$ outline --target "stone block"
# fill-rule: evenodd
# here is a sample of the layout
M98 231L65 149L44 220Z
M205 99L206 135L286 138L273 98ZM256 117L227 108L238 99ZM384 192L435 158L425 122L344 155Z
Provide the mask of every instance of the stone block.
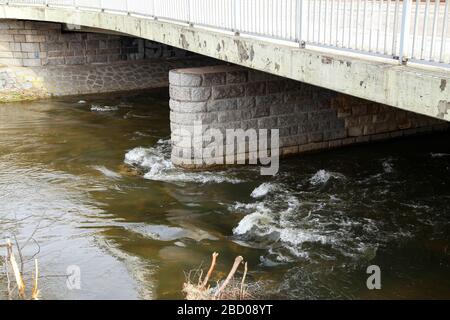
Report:
M32 59L40 59L41 57L40 52L27 52L29 53L24 53L26 54L25 58Z
M313 133L308 133L308 143L312 143L319 142L323 141L323 132L311 132Z
M201 75L194 74L180 73L179 72L178 80L178 84L176 85L182 86L186 86L197 87L202 85L202 80L203 80Z
M293 136L298 134L298 126L288 126L286 127L282 127L278 128L279 130L279 135L280 137Z
M44 35L25 35L25 42L36 43L42 42L46 42L46 36Z
M14 40L14 36L9 34L1 33L0 34L0 42L13 42Z
M266 87L267 93L268 94L280 93L284 91L286 82L283 80L274 80L272 81L267 81Z
M191 101L207 101L211 96L211 88L209 87L194 87L190 88L190 97Z
M28 58L28 53L22 52L12 52L13 58L23 59L24 58ZM0 54L1 56L1 52Z
M278 104L272 105L274 104L270 103L270 114L273 115L279 115L290 114L294 113L295 109L294 106L287 104ZM261 105L259 104L258 103L258 99L257 101L257 105Z
M266 105L275 107L274 110L279 106L283 104L283 99L281 94L272 94L274 95L270 95L260 96L256 97L256 104L257 106L262 105ZM282 113L283 113L283 111L279 111Z
M243 97L245 93L244 86L242 85L225 85L223 86L217 86L212 88L212 95L213 99L221 99L230 98Z
M23 66L22 59L12 58L0 58L0 65L13 66Z
M241 112L237 111L236 112L232 112L228 111L229 112L218 112L218 122L221 123L225 123L239 121L241 120L242 116Z
M0 58L14 58L13 52L7 51L0 51Z
M2 41L1 43L0 41L0 51L10 51L10 44L11 43Z
M26 52L35 52L40 51L40 48L39 43L21 43L21 51Z
M169 104L171 110L175 112L190 112L194 113L199 112L206 112L207 110L207 102L201 102L183 101L179 101L174 99L170 99ZM213 111L217 111L215 110L210 110Z
M258 127L266 129L275 128L278 126L278 117L266 117L258 119Z
M14 42L26 42L26 35L14 35L13 38L14 38Z
M266 83L264 82L252 82L254 83L249 83L245 85L245 95L248 96L258 96L265 95L266 93Z
M71 50L77 51L80 54L85 48L84 42L80 41L73 41L68 43L68 49Z
M88 56L86 57L87 61L87 63L91 64L102 63L107 63L108 61L108 56L104 55L95 55L93 56Z
M62 51L67 49L67 44L63 42L51 42L47 43L47 50L50 51Z
M329 140L343 139L344 138L347 136L347 132L346 129L338 129L340 130L335 130L327 131L323 132L323 136L324 140L328 141Z
M86 48L89 50L95 49L99 49L100 47L100 45L99 40L89 40L87 41L86 42Z
M82 56L75 56L71 57L65 57L65 64L70 65L79 65L86 64L86 57Z
M246 70L240 70L236 71L226 72L226 83L229 84L234 84L247 82L248 76L248 71Z
M207 73L203 74L203 85L206 86L213 86L224 85L226 82L226 73L222 72L219 72L215 73Z
M41 66L41 60L39 59L23 59L23 66L28 67L34 67Z
M64 65L65 63L65 61L64 57L53 57L55 58L50 57L48 59L47 57L46 64L49 65Z
M348 136L351 137L359 136L363 135L363 131L364 133L363 127L351 127L349 128L348 129Z
M191 94L190 87L181 87L172 85L170 85L169 89L170 98L178 101L191 101Z
M236 99L224 99L220 100L212 100L207 102L207 110L208 112L221 111L225 111L236 110L238 104Z
M297 123L297 119L291 114L287 114L285 115L280 115L278 118L278 124L280 127L289 126Z

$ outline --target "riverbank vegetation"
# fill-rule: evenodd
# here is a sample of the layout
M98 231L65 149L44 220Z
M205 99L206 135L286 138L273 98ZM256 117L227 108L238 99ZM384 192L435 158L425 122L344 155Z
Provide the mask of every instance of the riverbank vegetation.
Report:
M248 270L248 265L242 256L236 257L230 271L225 279L216 281L215 285L211 286L210 281L216 266L217 258L219 254L215 252L212 255L211 266L203 279L203 271L201 267L195 270L190 271L186 276L186 281L183 286L183 293L187 300L248 300L257 299L260 295L261 287L259 283L246 284L246 278ZM241 264L243 267L243 272L241 277L237 277L235 276Z
M38 260L34 258L34 270L27 274L32 276L26 276L24 272L24 265L21 251L19 246L14 247L9 238L4 246L6 249L6 253L0 262L3 268L1 276L2 284L6 289L1 291L5 291L7 298L11 300L19 299L22 300L38 300L40 293L38 287L39 269L38 264ZM31 285L28 291L25 278L30 279ZM15 257L17 253L18 258Z

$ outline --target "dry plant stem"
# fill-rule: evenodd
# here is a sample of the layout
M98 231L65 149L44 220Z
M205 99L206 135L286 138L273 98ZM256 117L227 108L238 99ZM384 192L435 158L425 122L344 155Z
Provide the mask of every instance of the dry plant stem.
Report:
M19 294L20 297L23 298L25 297L25 285L24 283L17 263L13 252L11 242L8 240L7 244L9 253L8 252L9 257L9 261L11 264L12 268L15 278L16 281Z
M24 262L21 249L18 242L16 235L13 235L15 244L16 244L17 249L19 257L20 265L20 274L23 274L24 266Z
M202 289L204 289L207 284L212 273L215 267L217 256L220 255L216 252L215 251L212 255L212 260L211 265L203 282L201 286Z
M241 283L240 298L242 299L244 298L245 290L244 291L245 281L246 275L248 270L247 266L247 262L245 262L244 267L244 272L243 277Z
M33 287L31 299L34 300L38 300L39 293L38 284L39 271L38 268L38 262L36 258L35 260L35 268L34 283L34 287Z
M217 291L215 295L216 298L219 298L222 291L225 289L229 282L231 280L240 264L243 260L243 257L241 256L237 256L231 269L227 277L221 286Z
M5 270L7 282L7 286L8 296L9 299L12 299L11 284L11 283L8 266L9 256L9 249L7 249L7 253L5 263Z

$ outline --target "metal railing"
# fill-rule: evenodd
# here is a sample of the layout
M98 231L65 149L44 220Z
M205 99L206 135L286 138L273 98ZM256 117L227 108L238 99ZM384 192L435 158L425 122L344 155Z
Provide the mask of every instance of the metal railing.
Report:
M193 26L205 26L225 31L230 31L244 35L256 35L261 37L288 41L302 46L317 46L370 55L375 55L398 60L403 63L411 62L432 64L450 68L450 0L0 0L0 4L12 4L71 7L80 10L103 10L128 14L135 14L152 19L163 19L180 23L186 23Z

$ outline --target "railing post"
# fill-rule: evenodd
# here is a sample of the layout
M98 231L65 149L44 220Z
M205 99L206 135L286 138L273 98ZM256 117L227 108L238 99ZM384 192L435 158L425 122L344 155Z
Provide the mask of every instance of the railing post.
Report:
M298 0L296 1L297 5L297 10L296 15L297 19L296 24L296 42L298 42L299 43L301 48L305 48L304 31L304 21L305 14L304 1L302 0Z
M233 6L233 11L232 9L233 14L232 27L232 31L233 31L235 36L239 36L239 32L237 28L237 14L239 10L238 9L238 4L237 0L233 0L232 2Z
M188 8L187 9L187 24L192 27L193 25L191 17L191 0L188 0L187 3Z
M400 38L399 59L400 63L406 64L408 58L408 54L410 33L410 26L411 6L411 0L403 0L402 17L400 34Z

